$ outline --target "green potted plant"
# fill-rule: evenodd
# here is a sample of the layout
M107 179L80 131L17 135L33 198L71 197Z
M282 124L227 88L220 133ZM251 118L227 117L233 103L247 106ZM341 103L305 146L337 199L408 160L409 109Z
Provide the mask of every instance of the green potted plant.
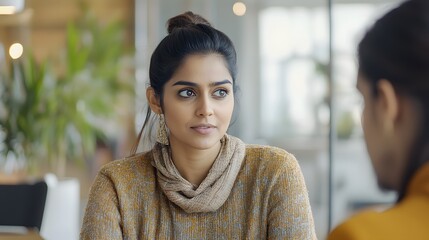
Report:
M11 71L1 71L0 75L1 79L0 84L0 164L2 172L9 174L22 171L28 167L32 167L32 162L28 160L28 156L34 154L37 148L34 144L40 132L40 124L44 117L44 111L43 106L45 102L44 91L44 82L47 68L45 64L37 64L31 55L23 60L19 59L13 60L11 67Z
M105 139L105 129L101 129L104 122L112 120L119 97L125 95L129 100L133 98L131 70L127 76L121 76L126 68L133 65L120 59L131 59L132 53L125 48L122 42L124 34L122 26L119 22L112 22L104 26L88 14L77 24L69 24L67 31L67 40L64 57L51 62L37 63L31 55L27 54L21 58L20 62L14 61L15 71L1 71L0 94L0 169L11 171L6 168L10 161L14 161L16 166L27 167L31 169L38 165L47 163L57 175L64 177L67 159L74 160L83 164L86 157L94 154L96 139Z
M85 159L83 154L92 154L97 141L107 141L108 126L110 122L117 122L117 106L125 96L128 108L133 101L134 96L133 89L133 70L132 51L128 50L124 45L125 36L124 27L119 21L113 21L104 25L91 15L91 12L84 8L84 15L78 22L69 24L67 30L67 41L65 57L58 62L63 65L56 68L64 70L58 74L58 82L63 85L57 88L59 95L63 96L68 93L63 90L68 89L76 94L69 94L68 105L77 107L68 109L67 119L77 116L85 116L80 119L75 119L75 129L79 132L81 146L75 144L73 148L81 148L80 155L65 154L71 159ZM73 147L71 138L66 145L68 148ZM63 133L68 130L61 125ZM64 166L64 160L61 165Z

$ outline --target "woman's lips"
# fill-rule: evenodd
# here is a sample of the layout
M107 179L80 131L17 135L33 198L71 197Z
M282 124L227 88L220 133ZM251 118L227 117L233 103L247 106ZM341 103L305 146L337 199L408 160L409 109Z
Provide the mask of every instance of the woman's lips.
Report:
M215 130L215 126L208 124L204 124L202 125L198 125L191 127L192 129L200 134L206 135L211 133Z

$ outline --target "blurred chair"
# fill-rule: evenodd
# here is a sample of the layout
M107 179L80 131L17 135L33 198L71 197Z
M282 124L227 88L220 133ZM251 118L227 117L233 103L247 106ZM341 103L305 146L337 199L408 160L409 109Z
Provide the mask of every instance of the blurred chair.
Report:
M9 226L24 226L28 228L37 228L40 232L47 194L47 185L45 181L40 181L35 183L0 185L0 225Z

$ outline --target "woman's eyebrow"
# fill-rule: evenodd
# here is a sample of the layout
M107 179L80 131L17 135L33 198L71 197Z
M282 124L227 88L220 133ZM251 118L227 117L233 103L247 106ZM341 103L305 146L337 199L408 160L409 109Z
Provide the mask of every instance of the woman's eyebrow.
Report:
M173 86L181 85L194 87L198 87L199 85L197 83L186 81L178 81L174 83ZM232 84L232 82L231 81L226 79L226 80L215 82L210 83L209 85L212 86L217 86L225 84Z
M197 84L192 82L184 81L177 81L177 82L173 84L173 86L180 85L189 86L196 87L199 85Z
M225 84L231 84L232 86L232 82L229 80L227 79L222 81L210 83L210 86L217 86Z

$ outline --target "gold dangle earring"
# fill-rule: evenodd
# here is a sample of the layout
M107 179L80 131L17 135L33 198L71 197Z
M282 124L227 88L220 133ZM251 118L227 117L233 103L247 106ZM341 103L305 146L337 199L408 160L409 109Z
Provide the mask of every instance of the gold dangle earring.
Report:
M168 133L165 121L164 114L159 114L159 124L157 132L157 139L156 137L157 142L158 142L164 145L169 145Z

